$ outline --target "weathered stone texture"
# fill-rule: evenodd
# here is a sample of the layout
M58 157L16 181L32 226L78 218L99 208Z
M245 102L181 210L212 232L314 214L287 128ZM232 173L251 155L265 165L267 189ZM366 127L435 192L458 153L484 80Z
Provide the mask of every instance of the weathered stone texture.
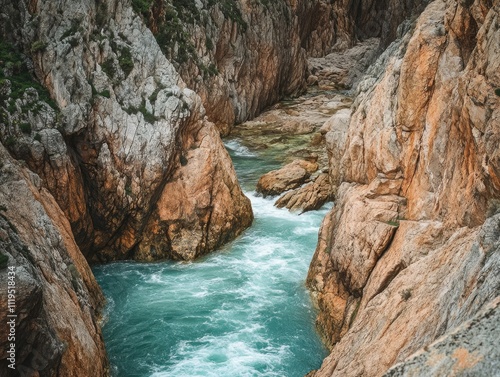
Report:
M336 193L336 206L324 221L317 250L311 265L308 282L319 308L318 327L332 348L332 352L314 376L380 376L389 368L469 319L500 294L498 235L498 201L500 197L498 148L500 135L500 102L494 91L500 84L499 56L500 34L497 23L500 16L500 2L478 1L468 4L453 1L437 0L430 3L418 19L402 28L406 33L385 51L358 86L358 92L348 124L337 114L326 134L331 164L330 177Z

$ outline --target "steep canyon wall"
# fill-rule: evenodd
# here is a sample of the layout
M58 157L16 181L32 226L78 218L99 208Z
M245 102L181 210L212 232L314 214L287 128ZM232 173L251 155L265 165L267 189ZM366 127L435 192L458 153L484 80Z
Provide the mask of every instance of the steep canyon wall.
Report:
M370 69L360 84L349 122L344 122L336 115L329 121L333 129L326 135L330 157L330 178L336 189L336 206L323 222L317 249L309 271L308 284L320 309L317 324L333 352L313 376L379 376L395 363L399 362L473 316L500 294L499 221L500 175L500 98L494 91L500 86L499 29L500 3L487 1L463 2L436 0L429 4L419 18L400 30L401 34ZM464 373L474 365L457 362L455 373ZM477 354L478 360L489 359L483 354Z
M129 5L119 2L56 1L56 2L4 3L4 38L3 49L12 69L2 82L4 104L2 115L6 127L1 130L2 141L17 158L25 160L33 171L39 174L70 220L78 244L89 259L104 260L131 258L150 260L163 258L190 259L214 249L238 234L252 222L250 203L239 188L233 167L213 124L207 120L199 97L187 87L161 51L153 36ZM21 90L35 81L24 70L31 68L48 93L42 87L37 91ZM186 230L198 236L186 244L182 238ZM188 195L194 181L197 186L196 198ZM183 179L180 172L189 169L189 180ZM14 46L26 55L15 53L10 46ZM178 208L183 201L190 204Z

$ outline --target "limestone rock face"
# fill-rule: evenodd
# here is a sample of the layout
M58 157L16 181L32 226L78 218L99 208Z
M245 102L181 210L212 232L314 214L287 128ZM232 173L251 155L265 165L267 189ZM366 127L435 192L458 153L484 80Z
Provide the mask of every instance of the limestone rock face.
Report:
M143 16L167 55L172 58L185 82L200 95L209 117L225 135L235 123L240 123L256 116L266 107L271 105L284 96L290 96L304 91L307 65L306 48L322 55L334 41L332 30L332 5L322 0L307 1L303 0L295 1L282 0L267 2L242 0L232 1L221 1L203 0L190 5L177 1L163 0L152 3L150 11ZM170 29L175 22L181 32Z
M308 71L316 78L312 79L308 78L308 84L317 84L321 89L326 90L338 88L351 88L355 83L361 79L368 66L376 57L379 51L380 38L371 38L357 44L351 48L340 52L333 52L323 57L313 58L309 59L308 64Z
M5 322L8 314L7 278L10 266L15 268L16 359L16 366L22 375L52 376L57 375L108 376L108 365L103 340L98 322L99 312L104 303L103 295L86 261L75 242L69 222L48 190L42 186L40 178L12 158L0 143L0 249L2 254L8 257L7 266L0 268L0 277L4 283L0 288L0 316ZM3 376L14 376L18 373L8 368L7 351L11 343L8 339L8 327L3 323L0 333L0 367Z
M56 103L56 114L40 125L28 112L27 121L34 129L30 136L16 128L16 116L22 117L22 98L15 114L6 106L10 126L2 134L2 142L16 138L9 148L18 158L24 158L33 170L38 173L70 220L77 241L88 258L102 260L134 258L150 260L172 255L171 250L175 249L177 254L193 257L213 249L238 234L251 223L252 215L249 202L237 185L234 171L218 135L213 132L213 124L207 121L200 98L187 87L160 49L153 35L129 5L107 1L96 3L77 0L60 0L48 2L5 4L5 16L9 16L10 28L5 30L6 40L31 53L33 69ZM190 179L208 200L198 204L204 209L184 211L175 221L176 232L165 230L171 225L158 227L157 220L167 204L162 198L168 196L186 202L190 200L167 192L176 187L170 183L192 153L201 143L207 159L195 158L188 164ZM188 231L201 232L195 243L185 244L177 238ZM212 173L218 168L209 164L218 164L227 168L215 175L221 179L214 185ZM154 229L155 245L147 249L153 234L144 234ZM215 195L216 190L227 195Z
M194 2L183 2L172 0L152 1L150 8L141 15L157 39L164 52L174 61L184 81L200 95L209 117L223 134L227 134L234 123L241 123L254 117L281 98L299 93L305 89L306 84L307 56L321 57L331 52L353 47L359 40L382 39L381 45L386 46L395 39L398 25L410 14L419 9L424 0L403 3L393 0L375 1L341 0L337 1L315 0L285 0L265 1L243 0L230 1L220 0L202 0ZM354 49L352 58L337 63L335 67L345 74L345 63L354 64L353 59L361 55L363 62L358 67L368 64L378 45L372 43L368 53ZM346 85L352 81L352 77L346 80Z
M500 186L499 182L500 102L494 91L500 84L500 33L497 23L500 13L500 3L477 0L467 5L453 1L437 0L431 2L417 20L403 27L406 32L382 54L359 85L348 123L337 115L325 129L330 159L330 179L336 191L336 205L322 225L318 246L309 271L308 284L320 310L317 325L333 351L314 376L381 376L394 365L471 318L500 294L498 234Z
M301 160L296 160L291 163L286 165L280 169L267 173L260 178L257 184L257 192L262 193L264 197L277 195L289 190L294 189L300 186L308 180L312 173L318 170L318 163Z
M470 320L459 326L453 331L439 339L426 349L421 350L403 362L390 369L384 376L390 377L403 376L440 376L444 375L465 376L493 376L498 374L498 361L500 357L500 353L497 346L498 342L497 331L500 324L500 299L497 298Z

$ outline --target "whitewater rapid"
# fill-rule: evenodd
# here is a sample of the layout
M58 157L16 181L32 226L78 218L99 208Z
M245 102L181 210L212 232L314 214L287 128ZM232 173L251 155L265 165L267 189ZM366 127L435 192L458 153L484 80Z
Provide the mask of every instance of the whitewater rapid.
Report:
M273 206L273 200L257 196L252 189L261 174L279 165L278 161L265 161L256 153L233 140L226 143L247 196L251 199L255 217L254 224L239 238L222 249L195 262L116 263L95 267L94 272L107 298L106 321L103 332L114 375L121 377L180 377L211 376L215 377L302 376L309 371L319 367L327 353L314 329L314 312L304 283L309 263L315 248L319 226L329 207L299 216Z

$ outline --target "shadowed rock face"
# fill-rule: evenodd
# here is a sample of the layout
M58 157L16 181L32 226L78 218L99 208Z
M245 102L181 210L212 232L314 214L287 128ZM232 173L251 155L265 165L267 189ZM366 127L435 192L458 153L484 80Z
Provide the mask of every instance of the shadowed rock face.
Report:
M20 104L14 110L6 107L8 127L2 131L2 141L14 136L15 142L9 144L9 149L19 158L25 159L33 170L39 174L70 220L77 241L88 258L96 260L109 260L131 258L149 260L168 257L190 259L214 249L236 236L252 222L252 214L249 200L245 198L237 183L233 167L213 124L206 120L200 98L187 88L173 67L163 54L151 33L129 6L106 1L97 3L73 0L48 2L5 4L6 14L11 16L12 28L4 30L7 40L30 52L33 69L57 104L56 111L42 105L45 122L37 122L23 106L27 99L8 99ZM182 212L164 219L161 214L189 198L170 193L174 177L187 168L191 172L188 185L197 184L200 202L184 207ZM28 134L16 126L18 118L31 125L33 132ZM200 233L195 242L183 243L184 232ZM154 245L149 241L154 234Z
M399 362L473 316L489 302L500 294L498 234L498 201L500 197L498 148L500 135L500 102L494 91L500 84L499 56L500 34L497 23L500 12L499 2L476 1L467 5L453 1L436 0L432 2L402 36L385 51L358 86L358 93L347 128L344 116L333 118L326 136L331 164L331 181L337 188L336 206L326 218L321 229L318 247L309 271L308 284L320 309L317 324L333 351L314 376L381 376L395 363Z
M81 253L73 238L69 222L50 193L42 186L40 178L12 158L0 143L0 251L8 257L7 266L0 268L0 277L4 283L0 288L0 317L6 322L9 307L7 297L9 267L15 267L15 275L16 353L16 366L21 375L53 376L57 375L108 376L108 364L98 321L99 311L104 303L104 298L87 262ZM0 368L3 376L18 376L17 372L7 367L7 351L11 342L8 338L8 327L3 323L0 333Z
M209 117L223 134L227 134L234 123L241 123L256 116L264 109L285 96L290 96L304 91L306 82L307 57L321 57L334 50L341 50L354 46L357 41L373 38L382 38L381 46L385 47L395 39L398 25L412 14L418 12L425 1L397 1L393 0L377 1L343 0L330 1L322 0L276 0L272 1L254 0L205 0L199 1L155 0L142 15L168 57L172 59L185 82L200 95Z
M332 5L322 0L306 1L302 0L296 1L281 0L275 1L241 0L236 1L218 0L205 0L198 2L181 2L174 0L161 0L153 3L144 17L165 52L175 61L181 75L187 84L200 95L209 117L223 134L227 134L234 123L240 123L256 116L266 107L271 105L283 97L297 94L305 90L307 63L306 49L319 56L330 49L335 40ZM176 22L185 33L167 37L172 22Z

